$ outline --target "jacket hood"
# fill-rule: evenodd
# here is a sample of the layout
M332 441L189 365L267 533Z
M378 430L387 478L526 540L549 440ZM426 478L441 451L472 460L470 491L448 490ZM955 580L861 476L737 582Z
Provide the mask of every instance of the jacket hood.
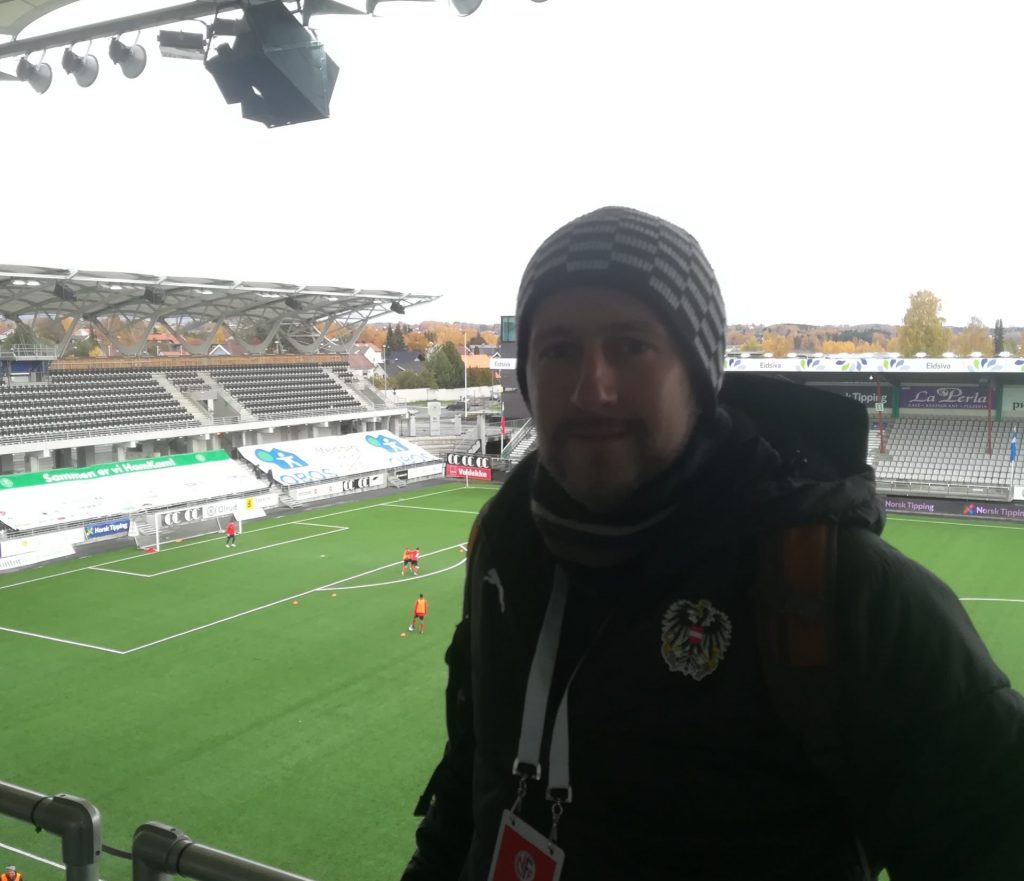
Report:
M867 465L868 417L865 407L845 397L774 377L728 373L719 397L719 420L724 412L729 425L728 433L713 460L741 458L747 463L738 467L746 485L733 487L755 524L767 521L779 526L826 519L853 525L860 525L880 534L884 524L884 510L876 494L873 469Z

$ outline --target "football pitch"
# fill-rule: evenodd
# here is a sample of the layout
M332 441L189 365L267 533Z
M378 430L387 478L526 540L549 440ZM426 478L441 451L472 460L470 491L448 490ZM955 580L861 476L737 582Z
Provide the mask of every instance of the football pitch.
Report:
M410 814L444 744L444 651L460 613L465 557L459 553L476 512L493 493L492 487L450 484L247 523L235 549L226 549L222 535L191 539L153 554L121 549L0 577L0 650L3 654L4 743L0 779L48 793L67 792L87 798L102 810L104 843L127 851L134 828L150 819L172 824L195 840L324 881L395 881L411 853L416 819ZM892 517L884 537L935 571L956 589L991 650L1018 688L1024 686L1024 588L1018 571L1024 556L1024 528L991 523ZM0 817L0 858L17 864L30 881L58 881L60 850L56 838ZM407 632L414 599L423 592L429 603L425 635ZM422 552L421 575L399 575L401 550L418 544ZM105 855L99 874L109 881L129 881L129 863Z

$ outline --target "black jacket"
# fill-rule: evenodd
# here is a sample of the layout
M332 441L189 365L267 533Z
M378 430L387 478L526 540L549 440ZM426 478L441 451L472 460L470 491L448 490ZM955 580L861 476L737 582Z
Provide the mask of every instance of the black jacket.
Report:
M559 826L559 843L567 853L563 879L847 879L862 847L873 870L886 865L894 881L1017 881L1024 876L1024 702L993 663L953 593L934 576L880 540L882 520L865 460L866 418L863 409L839 397L772 380L729 378L720 398L730 425L654 549L624 566L603 570L569 568L570 593L554 679L547 731L568 676L586 651L570 690L569 713L573 797ZM405 881L483 881L487 876L501 812L515 800L513 774L526 680L556 565L531 520L528 501L533 460L517 469L480 518L467 575L466 614L449 648L448 745L428 791L432 798ZM837 524L835 721L842 738L841 774L828 776L807 754L807 746L780 715L764 679L754 604L760 537L782 525L822 520ZM730 621L731 637L717 669L700 679L670 669L663 651L666 614L676 602L706 599ZM521 815L544 834L551 828L543 781L530 786Z

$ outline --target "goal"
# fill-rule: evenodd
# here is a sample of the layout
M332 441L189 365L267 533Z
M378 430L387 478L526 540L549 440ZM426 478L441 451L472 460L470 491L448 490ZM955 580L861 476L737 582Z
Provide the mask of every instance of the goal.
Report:
M183 508L154 512L146 512L132 516L131 521L130 532L134 535L137 547L144 549L152 548L158 552L163 545L173 544L186 539L219 533L223 534L229 522L234 521L237 535L243 531L243 522L233 515L210 517L203 517L202 507L192 506Z

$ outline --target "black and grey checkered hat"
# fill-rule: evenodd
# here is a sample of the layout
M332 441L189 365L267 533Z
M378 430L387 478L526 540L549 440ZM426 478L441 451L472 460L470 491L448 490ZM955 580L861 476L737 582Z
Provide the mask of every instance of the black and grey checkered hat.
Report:
M549 237L535 253L524 273L517 300L518 378L522 394L528 399L526 372L531 317L538 303L546 296L564 288L590 284L617 289L639 296L666 320L666 326L682 351L698 396L706 402L714 399L721 385L725 347L725 309L714 273L696 240L684 230L658 217L625 207L604 207L571 221Z

